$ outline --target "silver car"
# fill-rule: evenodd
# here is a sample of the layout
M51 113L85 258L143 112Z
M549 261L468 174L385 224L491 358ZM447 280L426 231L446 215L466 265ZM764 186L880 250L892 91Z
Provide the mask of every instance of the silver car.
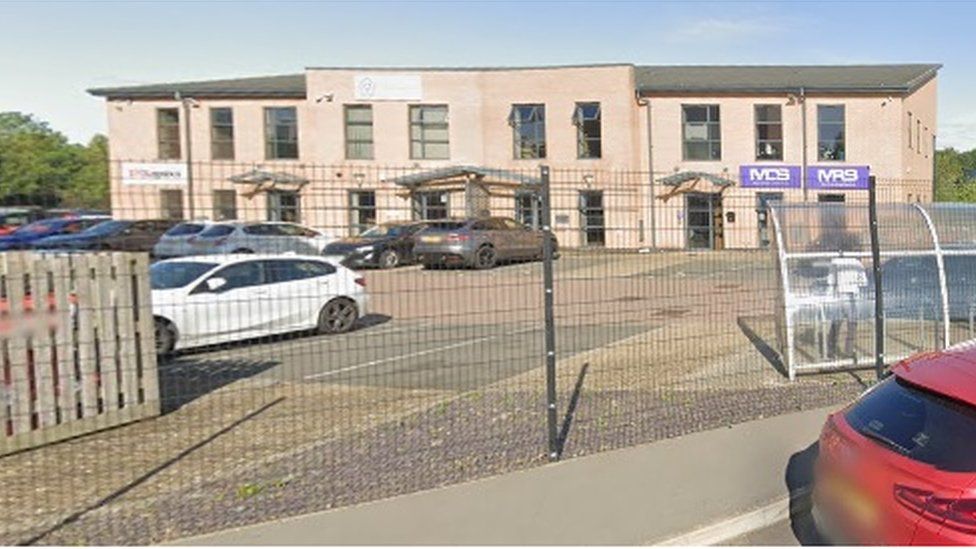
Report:
M540 260L543 255L544 233L525 226L509 218L491 217L462 220L430 221L428 227L418 234L413 252L415 257L426 268L449 265L458 265L480 269L489 269L502 262L521 260ZM557 244L554 237L553 244L555 252Z
M171 228L163 234L154 246L152 250L152 256L161 259L180 257L194 254L193 249L190 244L191 239L199 234L211 224L209 221L200 220L202 221L192 221L180 223Z
M279 222L222 222L212 224L189 240L189 246L192 255L235 253L289 253L319 255L326 245L335 239L318 230L291 223Z

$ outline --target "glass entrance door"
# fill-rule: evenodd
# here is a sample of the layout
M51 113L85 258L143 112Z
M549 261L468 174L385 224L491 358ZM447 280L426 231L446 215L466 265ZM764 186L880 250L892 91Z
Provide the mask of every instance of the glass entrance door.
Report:
M687 249L722 249L724 245L723 223L721 201L720 195L711 193L687 193L686 201Z
M767 248L771 245L770 223L768 207L769 203L783 200L784 194L780 192L762 192L756 194L756 205L758 232L758 240L760 248Z

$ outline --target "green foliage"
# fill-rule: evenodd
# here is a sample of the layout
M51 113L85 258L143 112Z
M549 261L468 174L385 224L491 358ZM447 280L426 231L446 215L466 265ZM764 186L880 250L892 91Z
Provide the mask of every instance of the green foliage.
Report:
M959 152L952 148L936 151L935 175L936 179L935 192L935 200L947 202L976 202L976 149L965 152Z
M48 206L108 207L108 174L107 139L100 135L94 137L87 145L73 144L62 134L31 115L17 112L0 112L0 204L28 204Z

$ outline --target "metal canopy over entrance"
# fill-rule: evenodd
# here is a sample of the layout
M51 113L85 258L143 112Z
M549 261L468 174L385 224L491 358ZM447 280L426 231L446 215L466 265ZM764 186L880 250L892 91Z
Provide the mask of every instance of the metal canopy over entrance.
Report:
M490 204L492 196L515 196L517 191L527 188L537 188L541 183L540 178L513 171L471 166L448 166L393 178L388 181L408 189L407 195L432 191L464 193L466 215L470 217L490 215Z
M769 204L779 283L779 299L776 322L779 351L791 379L801 373L873 366L874 356L874 289L867 205L829 204L787 204L776 202ZM877 207L885 329L885 360L888 364L918 352L942 348L973 339L976 326L976 204L882 204Z

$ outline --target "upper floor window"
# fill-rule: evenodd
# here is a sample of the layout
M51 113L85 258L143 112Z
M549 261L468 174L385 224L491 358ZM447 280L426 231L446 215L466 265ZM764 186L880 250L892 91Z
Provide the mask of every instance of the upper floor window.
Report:
M411 105L410 110L410 135L411 143L410 158L415 159L449 159L449 140L448 109L447 105Z
M818 105L818 159L822 161L842 161L846 159L845 127L845 107L841 105Z
M178 108L160 108L156 110L157 120L157 134L158 158L163 160L180 159L181 155L180 128L180 117Z
M593 102L591 103L577 103L573 118L573 122L577 128L577 136L578 158L583 159L597 159L602 157L602 143L601 110L600 103Z
M345 117L346 159L372 159L374 154L373 149L373 124L372 107L368 105L345 105Z
M720 110L719 105L682 105L683 127L683 160L721 160L721 141Z
M525 104L521 105L512 105L509 121L513 128L514 158L523 159L546 158L545 106L541 104Z
M783 160L783 130L781 105L773 104L755 106L756 142L756 160Z
M235 155L234 148L234 135L233 112L231 108L210 108L211 130L211 155L213 160L233 160Z
M921 121L918 119L916 119L916 150L920 155L921 151Z
M265 119L265 153L266 159L295 159L299 158L298 143L298 133L297 110L293 107L269 107L264 109Z
M910 112L907 113L908 122L907 129L908 149L911 150L913 149L913 114Z

